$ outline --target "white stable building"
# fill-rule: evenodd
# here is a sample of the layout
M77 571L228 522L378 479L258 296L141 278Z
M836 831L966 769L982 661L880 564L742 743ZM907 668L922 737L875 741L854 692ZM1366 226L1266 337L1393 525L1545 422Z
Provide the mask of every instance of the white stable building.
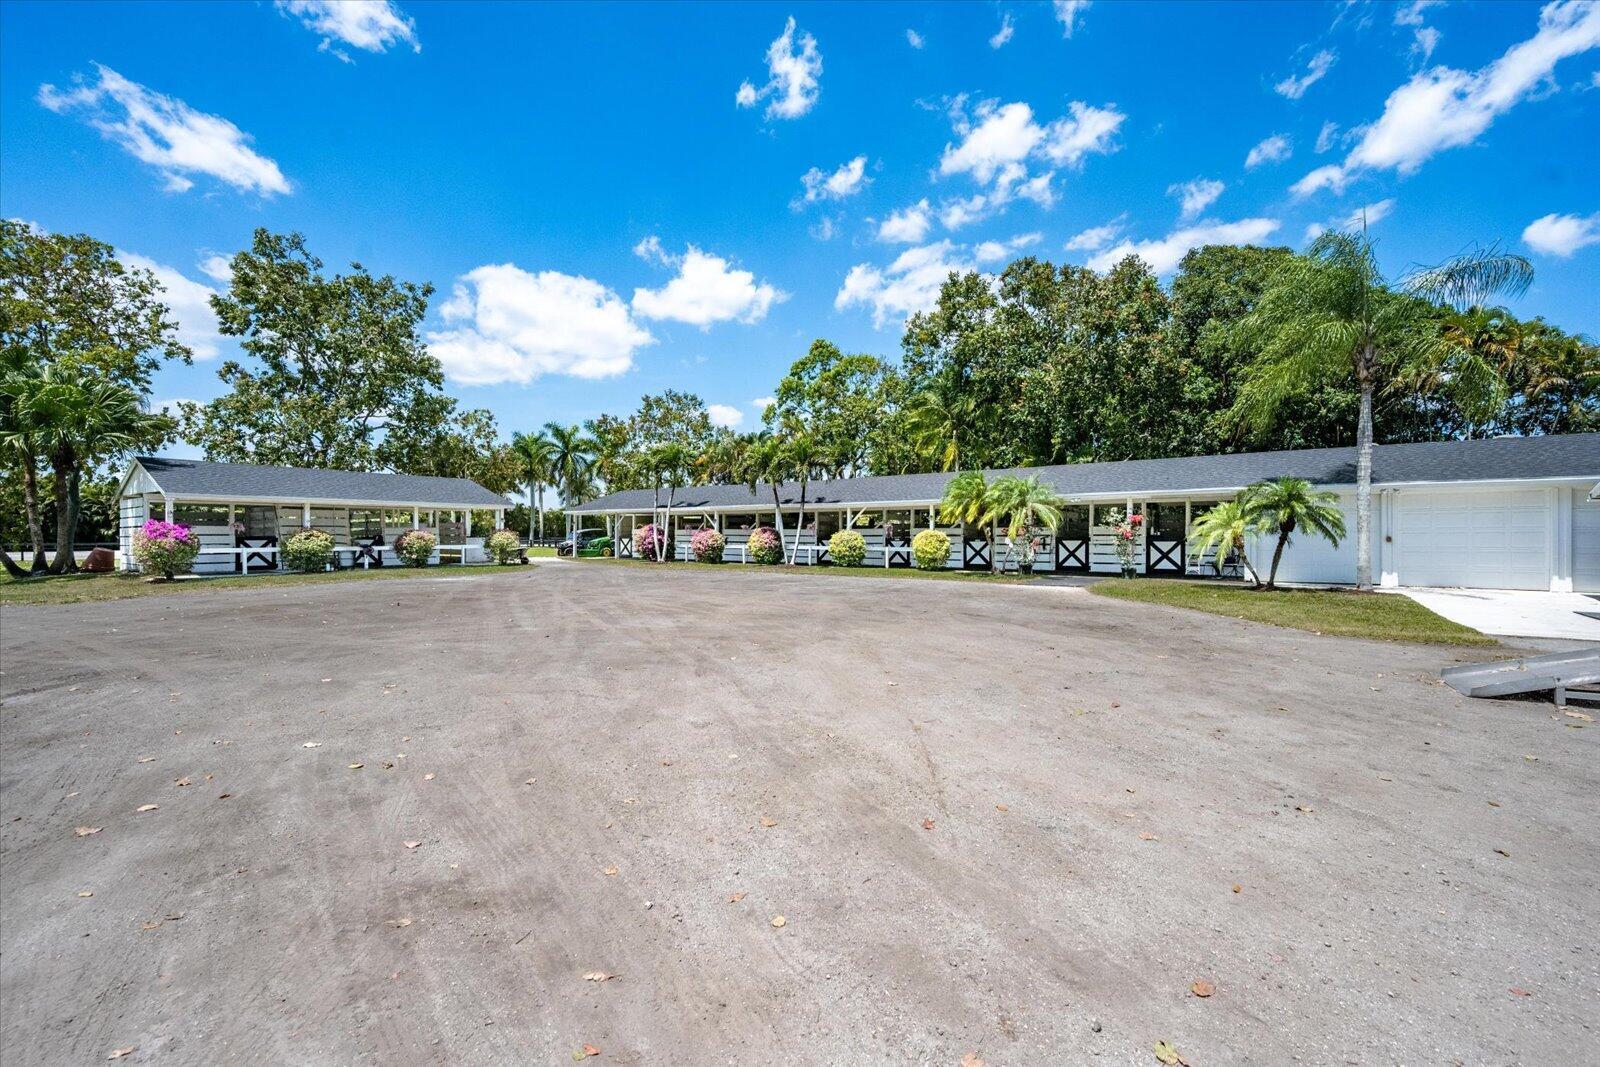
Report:
M1375 446L1371 548L1375 579L1385 585L1600 592L1600 504L1592 496L1600 487L1600 433ZM1043 539L1036 570L1112 574L1119 570L1111 529L1100 521L1112 508L1144 514L1136 560L1140 574L1215 576L1214 559L1195 559L1187 546L1189 530L1204 510L1261 480L1295 476L1339 495L1349 536L1336 547L1305 532L1296 535L1280 566L1279 581L1338 584L1355 582L1355 448L1334 448L1064 465L985 473L991 478L1008 474L1037 475L1070 502L1059 530ZM803 516L798 483L780 484L775 508L771 486L700 486L676 489L670 519L677 558L687 559L691 532L708 525L724 531L733 561L743 558L742 544L754 526L780 527L802 563L826 562L826 542L835 530L853 528L865 535L872 566L910 566L910 537L921 528L940 527L952 540L949 568L989 569L991 551L1006 556L1005 540L982 530L938 525L937 506L953 473L844 478L807 483ZM569 510L573 528L603 528L614 536L618 555L633 555L635 531L647 523L669 521L648 489L613 493ZM1252 562L1269 558L1272 540L1247 547Z
M308 527L324 531L334 538L336 565L370 567L396 564L392 549L396 537L411 529L428 529L438 537L440 551L457 553L463 562L481 562L485 535L473 536L472 511L492 511L496 528L503 524L507 499L467 479L230 463L142 456L133 459L119 487L120 567L127 572L139 569L132 558L133 534L150 518L181 523L199 535L202 547L193 569L199 574L248 573L278 569L280 541Z

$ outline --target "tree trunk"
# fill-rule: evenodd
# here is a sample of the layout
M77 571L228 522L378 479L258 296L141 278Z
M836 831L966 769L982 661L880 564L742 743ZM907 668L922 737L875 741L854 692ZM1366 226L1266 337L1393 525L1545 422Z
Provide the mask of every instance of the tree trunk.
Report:
M1258 573L1248 559L1244 542L1242 538L1235 544L1234 549L1239 559L1242 571L1250 578L1253 588L1260 589L1262 584ZM1219 563L1219 577L1221 572Z
M1289 528L1285 526L1280 528L1277 544L1274 551L1266 584L1266 589L1271 590L1275 589L1275 581L1281 558L1289 539L1290 533Z
M788 565L792 566L797 564L800 539L804 528L804 520L806 497L807 481L802 478L800 489L799 512L797 523L796 541L793 553L789 560Z
M538 512L538 524L539 538L542 543L544 539L543 510L542 502L544 486L541 481L537 486Z
M535 502L535 497L533 484L531 481L527 486L527 494L530 513L529 518L530 521L528 535L528 539L531 545L533 538L533 510Z
M1372 590L1371 520L1373 433L1372 405L1373 391L1371 376L1373 350L1370 342L1363 352L1363 365L1360 369L1360 404L1357 435L1356 543L1356 583L1359 590L1368 591Z
M56 554L49 567L50 574L73 573L77 570L73 550L73 518L71 502L72 466L70 456L60 455L53 459L52 465L55 478Z
M774 482L772 486L775 509L775 516L780 544L780 554L786 558L785 541L785 529L781 509L781 503L778 488L778 483Z
M23 473L23 489L27 523L33 554L29 570L35 574L42 573L47 567L42 519L39 509L37 471L33 455L24 456L22 465Z
M4 548L0 546L0 564L8 575L14 579L25 579L31 577L29 573L21 568Z
M671 510L675 494L675 486L669 484L668 488L666 512L664 517L663 530L663 536L658 557L659 562L665 563L672 548L671 533Z

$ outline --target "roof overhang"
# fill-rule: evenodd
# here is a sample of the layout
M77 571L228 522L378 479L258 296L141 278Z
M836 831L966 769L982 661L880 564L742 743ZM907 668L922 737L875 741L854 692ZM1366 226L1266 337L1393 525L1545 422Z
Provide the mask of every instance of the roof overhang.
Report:
M120 481L117 494L119 498L127 493L128 486L136 471L140 471L156 488L156 492L164 498L170 495L174 500L188 503L302 506L309 503L312 507L350 507L403 509L412 508L459 510L494 510L498 508L508 509L514 506L508 499L501 498L495 503L451 501L447 500L411 500L405 501L315 497L255 496L236 494L219 494L169 493L156 476L135 459Z

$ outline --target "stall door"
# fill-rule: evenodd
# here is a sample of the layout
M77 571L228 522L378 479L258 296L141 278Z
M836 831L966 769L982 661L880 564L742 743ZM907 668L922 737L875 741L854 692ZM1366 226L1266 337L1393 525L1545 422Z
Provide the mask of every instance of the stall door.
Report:
M1180 575L1184 572L1186 527L1186 508L1184 503L1148 503L1145 510L1146 534L1146 575Z
M1062 518L1055 541L1055 566L1058 571L1077 573L1087 573L1089 569L1089 507L1085 505L1063 507Z
M1396 502L1394 544L1400 581L1403 585L1517 589L1548 589L1550 577L1548 524L1551 520L1548 494L1542 490L1482 490L1476 491L1399 493Z

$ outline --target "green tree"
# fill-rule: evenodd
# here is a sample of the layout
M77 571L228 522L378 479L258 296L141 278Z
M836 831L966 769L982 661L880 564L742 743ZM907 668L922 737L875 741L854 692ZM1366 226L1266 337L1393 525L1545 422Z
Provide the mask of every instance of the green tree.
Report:
M964 462L974 451L972 440L978 433L979 410L976 398L953 372L948 372L912 397L907 410L906 429L914 448L934 468L943 471L961 470Z
M1035 528L1043 527L1053 531L1059 527L1066 500L1035 476L1024 477L1008 476L996 479L988 488L983 498L983 521L999 521L1004 525L1008 539L1007 558L1020 542L1022 550L1019 562L1025 569L1031 570L1034 560L1032 537Z
M556 445L547 432L538 431L526 434L518 431L512 437L511 448L519 463L522 478L527 489L530 518L529 540L533 538L533 515L537 515L537 532L539 541L544 539L543 513L543 491L553 478Z
M666 487L667 495L665 511L653 517L653 521L660 521L666 536L658 542L661 547L658 557L658 562L667 562L667 550L671 547L673 518L672 511L676 492L682 485L692 467L690 451L684 444L669 440L651 446L645 463L653 477L653 485Z
M1296 531L1304 528L1328 540L1336 547L1346 532L1343 514L1338 505L1338 496L1331 492L1314 490L1308 481L1296 478L1281 478L1251 485L1241 495L1242 510L1254 527L1276 535L1277 539L1265 587L1273 590L1282 554Z
M1469 254L1414 274L1392 287L1378 267L1372 243L1365 234L1330 231L1317 238L1304 256L1293 257L1279 266L1252 313L1240 322L1240 338L1258 347L1258 354L1246 371L1233 410L1245 425L1271 426L1285 400L1321 386L1332 379L1353 373L1359 393L1356 433L1357 461L1357 586L1364 590L1371 589L1371 483L1374 393L1395 379L1401 353L1384 343L1396 317L1410 314L1407 301L1394 299L1395 289L1433 300L1486 304L1485 295L1524 290L1532 278L1527 260L1493 251Z
M820 339L813 341L806 355L796 361L775 389L774 401L763 414L768 428L788 422L803 425L822 453L829 457L828 474L835 477L859 474L866 468L870 442L884 416L887 403L885 388L892 371L880 358L864 354L846 355L830 342Z
M1249 514L1242 494L1239 499L1216 504L1194 520L1189 537L1190 549L1195 558L1202 559L1214 550L1213 568L1220 577L1229 555L1236 557L1256 588L1262 583L1248 560L1246 548L1247 537L1258 528L1257 517Z
M759 494L762 485L767 485L772 495L780 547L785 544L785 530L781 507L781 486L792 475L792 455L784 440L772 433L763 433L752 440L745 451L742 480L752 494Z
M322 261L309 252L300 234L279 235L258 228L249 249L232 257L230 290L211 299L223 333L236 337L255 365L228 359L217 372L229 391L209 404L183 404L183 434L217 460L360 470L387 469L425 474L430 448L475 439L472 413L457 413L455 401L443 393L443 370L419 335L433 287L372 274L356 262L347 274L324 275Z
M586 436L578 425L564 425L554 422L545 423L544 430L553 444L551 463L552 480L567 505L580 504L593 484L593 465L597 444L593 438Z
M990 520L988 516L989 488L982 471L969 471L957 475L948 482L939 506L940 522L948 525L959 524L966 528L977 527L987 540ZM992 547L989 555L992 571L998 567Z

